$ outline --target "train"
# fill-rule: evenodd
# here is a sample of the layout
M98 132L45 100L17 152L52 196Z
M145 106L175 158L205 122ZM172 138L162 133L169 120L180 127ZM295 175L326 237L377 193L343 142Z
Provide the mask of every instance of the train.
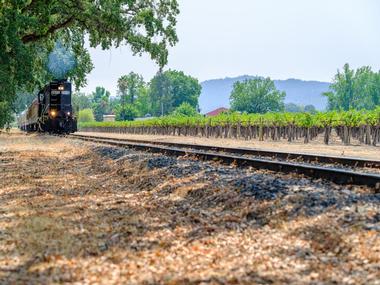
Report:
M65 79L61 80L54 80L43 87L37 94L37 98L33 100L31 104L18 118L18 124L20 129L27 132L42 132L64 134L73 133L77 131L77 120L73 111L72 100L72 84Z

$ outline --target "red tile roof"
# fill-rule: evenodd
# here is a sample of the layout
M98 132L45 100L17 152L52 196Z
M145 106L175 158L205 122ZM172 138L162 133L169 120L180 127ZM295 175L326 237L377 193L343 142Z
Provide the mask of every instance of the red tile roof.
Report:
M229 110L229 109L222 107L220 108L218 108L212 111L205 114L207 116L216 116L223 112L225 112Z

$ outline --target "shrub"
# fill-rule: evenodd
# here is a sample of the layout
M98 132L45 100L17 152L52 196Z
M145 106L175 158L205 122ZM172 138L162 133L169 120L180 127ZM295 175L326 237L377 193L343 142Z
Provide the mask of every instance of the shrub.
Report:
M176 116L181 116L192 117L198 115L198 113L194 107L190 104L186 102L184 102L174 110L173 115Z
M78 117L78 121L81 123L90 122L94 122L95 120L94 115L92 109L84 109L80 111L79 112Z
M138 115L138 111L136 107L134 105L130 104L129 104L122 105L118 105L116 108L116 120L119 121L131 121L135 119Z

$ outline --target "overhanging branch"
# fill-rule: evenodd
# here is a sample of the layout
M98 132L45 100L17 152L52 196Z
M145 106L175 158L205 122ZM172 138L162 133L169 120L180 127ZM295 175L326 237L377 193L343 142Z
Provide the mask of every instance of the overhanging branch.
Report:
M33 33L22 37L22 42L25 44L32 42L34 42L46 37L51 34L58 30L66 27L70 25L74 19L74 16L72 16L65 20L65 21L54 25L49 28L47 32L43 34L39 34Z

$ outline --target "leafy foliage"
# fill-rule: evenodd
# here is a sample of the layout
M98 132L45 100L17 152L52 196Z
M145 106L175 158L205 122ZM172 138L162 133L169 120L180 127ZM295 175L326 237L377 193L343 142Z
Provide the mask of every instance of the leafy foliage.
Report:
M148 104L148 102L141 102L140 96L146 96L146 85L142 76L133 72L132 72L127 75L120 77L118 81L118 89L119 103L115 107L117 120L132 120L140 113L136 105L136 101L139 101L139 107L143 107L142 103L143 104Z
M144 88L145 84L144 80L142 76L133 72L132 72L127 75L122 76L118 80L118 95L120 96L120 100L122 105L129 104L134 104L136 99L138 98L138 93L139 95L140 90Z
M22 1L2 0L0 8L0 127L9 120L17 90L31 91L44 85L52 76L46 69L49 55L58 40L69 50L72 51L76 64L68 76L78 88L85 83L85 76L92 68L91 60L85 45L85 35L89 40L90 46L95 47L99 46L105 49L123 44L129 45L134 54L140 54L146 52L162 67L167 63L168 47L174 45L177 41L177 36L175 31L176 19L179 12L177 0L107 0L101 1L79 0L46 1L28 0Z
M238 129L245 128L245 138L252 136L252 131L255 130L260 140L264 140L264 132L266 132L265 136L274 139L280 139L284 137L291 141L302 136L305 138L305 143L323 131L325 134L325 143L328 145L331 129L335 128L338 134L347 145L349 142L349 135L355 136L362 142L375 145L380 142L380 106L377 109L370 111L365 110L359 111L354 110L337 112L335 111L329 112L305 113L276 113L254 114L224 113L214 117L192 116L186 116L176 113L172 115L159 118L154 118L142 121L118 122L107 122L82 124L80 128L96 128L100 132L102 127L132 129L134 134L136 129L143 127L141 133L149 131L149 127L153 128L155 134L161 129L161 134L168 135L175 133L177 128L192 128L196 130L197 135L208 136L210 131L215 132L219 130L217 137L224 136L231 133L231 130L235 132L235 137L238 136ZM198 128L204 128L200 135ZM220 132L221 127L227 129L221 133Z
M170 97L170 92L169 81L168 77L163 74L162 72L158 72L152 79L149 83L149 99L151 106L151 111L153 115L157 116L166 114L171 113L167 110L171 107L172 101Z
M159 118L154 118L142 121L120 122L103 122L86 125L86 127L95 126L124 126L128 127L151 126L168 126L187 125L191 126L204 125L216 126L229 124L234 125L240 123L243 125L247 124L254 125L261 125L269 127L274 126L286 126L290 124L301 127L320 127L329 126L334 127L346 125L346 126L357 127L367 124L380 127L380 106L376 109L371 111L364 110L360 111L353 110L345 112L344 111L338 112L334 111L328 112L318 112L314 114L306 113L282 113L250 114L228 113L223 113L214 117L195 116L186 118L184 116L175 114Z
M338 70L333 83L330 87L331 91L323 94L328 98L328 108L331 110L343 110L347 111L351 109L357 109L355 110L366 109L371 110L380 105L380 72L378 73L373 72L370 67L362 67L356 70L357 71L350 69L349 65L345 64L342 71Z
M139 90L139 93L137 99L135 103L135 106L138 112L138 116L143 117L147 116L145 115L150 115L151 109L151 104L149 96L149 90L147 86L145 86Z
M191 109L195 109L198 104L198 99L202 88L196 79L186 75L182 72L169 70L170 71L160 72L152 79L148 85L144 81L142 76L133 72L119 78L118 83L118 96L113 103L112 109L116 114L117 121L131 120L138 116L143 117L150 115L158 116L164 114L168 114L172 112L184 102L188 103Z
M313 113L313 114L317 112L317 111L314 105L307 105L304 107L304 111L308 113Z
M174 110L173 114L174 116L178 116L193 117L199 115L197 111L192 105L187 102L184 102L178 107Z
M78 121L79 123L94 122L95 120L94 115L92 109L82 109L84 110L80 110L78 114Z
M105 90L105 88L101 87L96 87L96 91L92 93L93 102L92 105L93 113L94 111L95 120L99 122L103 121L103 115L107 114L110 110L109 111L109 106L110 92Z
M262 113L284 111L284 99L286 94L277 90L275 86L273 81L269 78L254 78L256 79L247 80L243 82L236 82L234 85L233 90L230 96L232 110L243 112L254 113Z
M36 96L34 93L30 92L17 92L15 102L14 100L13 106L13 110L16 114L20 114L22 112L27 109L27 108L32 102L36 97Z
M116 108L116 120L119 121L131 121L135 118L136 118L138 114L138 110L137 109L134 105L130 104L125 104L123 105L118 105Z
M306 112L309 113L313 113L313 114L317 112L317 111L314 105L307 105L305 106L299 105L292 103L286 103L285 106L285 112L296 113Z
M180 71L170 70L158 73L151 81L149 85L149 95L152 108L152 115L165 115L171 113L176 108L185 102L189 103L193 108L197 107L198 101L201 91L201 87L197 79L187 75Z
M296 103L286 103L284 107L285 111L288 112L292 113L303 112L304 108L303 106L295 104Z

